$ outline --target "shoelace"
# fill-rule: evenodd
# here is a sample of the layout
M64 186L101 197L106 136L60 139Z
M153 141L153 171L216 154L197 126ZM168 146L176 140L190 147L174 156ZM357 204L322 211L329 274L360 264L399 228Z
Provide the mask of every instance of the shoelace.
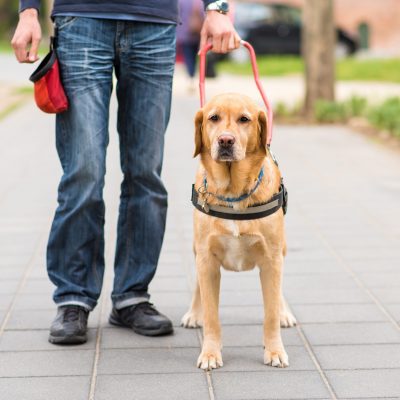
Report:
M132 307L136 310L142 309L143 312L147 315L154 315L158 314L157 310L153 307L153 304L149 302L144 302L146 303L140 303L137 305Z
M77 306L70 306L68 307L67 307L65 312L64 315L64 322L67 321L75 321L79 319L79 314L80 308Z

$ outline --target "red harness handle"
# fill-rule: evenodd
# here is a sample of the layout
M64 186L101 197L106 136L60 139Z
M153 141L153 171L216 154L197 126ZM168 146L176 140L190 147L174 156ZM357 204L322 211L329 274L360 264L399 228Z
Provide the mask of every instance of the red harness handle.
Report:
M242 40L241 44L249 50L252 67L254 77L256 85L260 93L266 107L268 119L267 132L267 145L270 145L272 138L273 113L272 108L259 79L259 74L257 65L256 56L253 47L247 42ZM212 44L206 44L200 51L199 81L200 97L200 104L202 108L205 103L205 79L206 59L206 55L208 51L212 49Z

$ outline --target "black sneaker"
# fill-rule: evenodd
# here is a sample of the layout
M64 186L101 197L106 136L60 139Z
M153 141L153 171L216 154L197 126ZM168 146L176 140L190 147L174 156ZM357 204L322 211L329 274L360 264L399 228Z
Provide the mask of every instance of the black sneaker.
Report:
M83 307L76 305L67 305L58 307L57 314L52 324L50 329L49 342L55 344L84 344L87 340L87 324L89 311Z
M133 331L141 335L150 336L158 336L170 334L173 332L172 322L166 316L162 314L149 302L145 302L135 305L123 308L119 310L113 308L109 319L110 324L127 327L133 329Z

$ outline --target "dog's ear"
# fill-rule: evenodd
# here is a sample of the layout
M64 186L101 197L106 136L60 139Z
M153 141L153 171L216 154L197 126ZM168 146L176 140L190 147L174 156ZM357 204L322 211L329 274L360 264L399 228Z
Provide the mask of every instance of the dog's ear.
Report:
M195 120L195 149L193 157L195 157L199 154L200 154L202 147L202 132L203 116L203 112L204 111L200 110L196 113Z
M261 143L261 147L267 152L267 118L266 113L262 110L260 110L258 114L258 132L260 139Z

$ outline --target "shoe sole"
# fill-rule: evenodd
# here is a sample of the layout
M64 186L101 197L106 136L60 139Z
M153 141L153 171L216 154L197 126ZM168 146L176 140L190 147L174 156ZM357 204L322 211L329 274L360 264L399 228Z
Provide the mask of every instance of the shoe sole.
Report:
M125 327L131 329L136 333L145 336L160 336L167 335L173 333L173 326L169 327L167 326L152 330L137 328L125 325L120 320L110 316L109 319L109 323L116 326Z
M60 337L49 335L49 342L53 344L67 344L65 345L72 344L70 345L77 344L83 344L87 342L87 336L85 335L79 336L75 336L67 337L69 336L64 337Z

